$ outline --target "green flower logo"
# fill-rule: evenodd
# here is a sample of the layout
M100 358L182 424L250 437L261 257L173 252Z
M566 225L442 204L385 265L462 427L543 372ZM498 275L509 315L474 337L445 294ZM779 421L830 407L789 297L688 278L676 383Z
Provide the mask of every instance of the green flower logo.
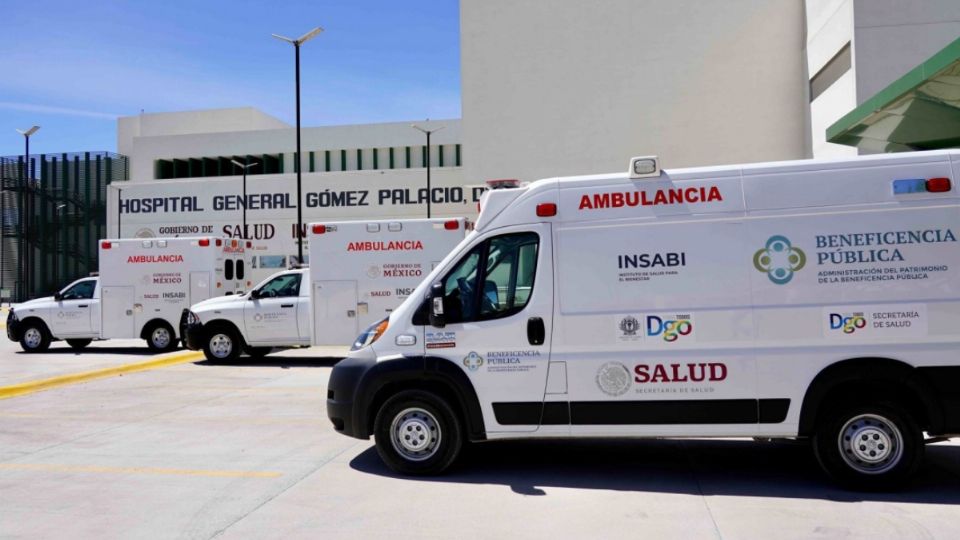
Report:
M769 238L765 247L755 252L753 259L754 266L758 271L766 273L771 282L780 285L788 283L792 280L794 273L802 269L806 263L806 255L800 248L793 247L789 239L781 235L776 235Z

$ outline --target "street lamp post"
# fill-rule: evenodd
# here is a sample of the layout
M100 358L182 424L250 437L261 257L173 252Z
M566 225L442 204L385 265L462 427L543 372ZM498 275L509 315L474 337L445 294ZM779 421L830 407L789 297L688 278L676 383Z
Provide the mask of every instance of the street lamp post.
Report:
M246 211L247 205L247 170L259 164L258 162L243 164L235 160L231 159L231 162L236 166L241 168L243 172L243 186L242 191L243 199L242 227L243 235L243 239L246 240L248 235L247 234ZM244 161L247 161L246 157Z
M426 136L426 166L427 174L426 178L427 182L427 219L431 218L431 202L432 197L431 190L431 150L430 146L431 134L443 129L447 126L441 126L431 130L412 124L411 127L425 134Z
M295 50L295 78L296 110L296 162L297 184L297 221L296 225L298 252L298 263L303 264L303 239L302 218L302 164L301 141L301 120L300 97L300 47L306 42L319 34L324 30L320 27L316 27L299 38L293 39L272 33L273 37L292 44Z
M21 169L23 181L21 188L21 199L22 203L19 210L21 218L21 232L23 239L21 243L21 255L18 266L21 273L21 278L20 282L22 291L25 296L28 294L29 288L30 269L29 218L28 212L25 211L30 202L27 195L29 184L30 168L29 147L30 137L40 129L40 126L35 125L26 130L17 129L16 131L24 136L25 144L24 165Z

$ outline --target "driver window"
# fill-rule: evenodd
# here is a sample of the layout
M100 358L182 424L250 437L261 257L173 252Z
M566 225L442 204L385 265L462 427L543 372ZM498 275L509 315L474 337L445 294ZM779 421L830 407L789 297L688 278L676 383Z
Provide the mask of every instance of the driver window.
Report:
M272 279L260 288L260 295L266 298L299 296L299 291L301 278L301 274L285 274Z
M466 322L510 316L524 308L532 293L537 261L539 237L534 233L522 233L495 237L475 248L455 266L445 279L444 289L447 322Z
M498 237L491 240L487 258L483 290L480 299L480 318L494 318L511 314L523 308L529 299L532 290L537 258L538 238L536 234L529 233Z
M95 280L88 280L77 283L62 293L62 299L64 300L92 299L96 284Z

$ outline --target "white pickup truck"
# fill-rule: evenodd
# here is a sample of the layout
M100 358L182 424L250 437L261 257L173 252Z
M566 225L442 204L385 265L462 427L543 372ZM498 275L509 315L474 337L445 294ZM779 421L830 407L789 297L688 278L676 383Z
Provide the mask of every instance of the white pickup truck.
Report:
M52 341L65 340L74 349L82 349L100 336L100 294L99 279L95 276L74 281L53 296L40 298L19 304L7 314L7 335L10 340L19 342L25 352L39 352L47 349Z

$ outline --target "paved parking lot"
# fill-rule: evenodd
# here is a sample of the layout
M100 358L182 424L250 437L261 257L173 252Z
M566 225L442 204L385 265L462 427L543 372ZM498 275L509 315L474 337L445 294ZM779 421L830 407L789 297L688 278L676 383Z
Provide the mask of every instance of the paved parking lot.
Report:
M371 443L338 436L325 418L325 384L336 358L327 351L310 350L276 354L261 362L214 365L200 361L76 384L0 401L0 537L145 538L581 538L957 538L960 534L960 443L944 443L928 447L928 462L913 489L897 494L846 493L827 484L807 448L801 444L742 441L644 441L513 442L473 445L451 475L426 479L397 478L381 464ZM104 343L80 356L60 346L43 355L25 355L5 339L0 344L0 385L116 363L146 361L138 343Z

